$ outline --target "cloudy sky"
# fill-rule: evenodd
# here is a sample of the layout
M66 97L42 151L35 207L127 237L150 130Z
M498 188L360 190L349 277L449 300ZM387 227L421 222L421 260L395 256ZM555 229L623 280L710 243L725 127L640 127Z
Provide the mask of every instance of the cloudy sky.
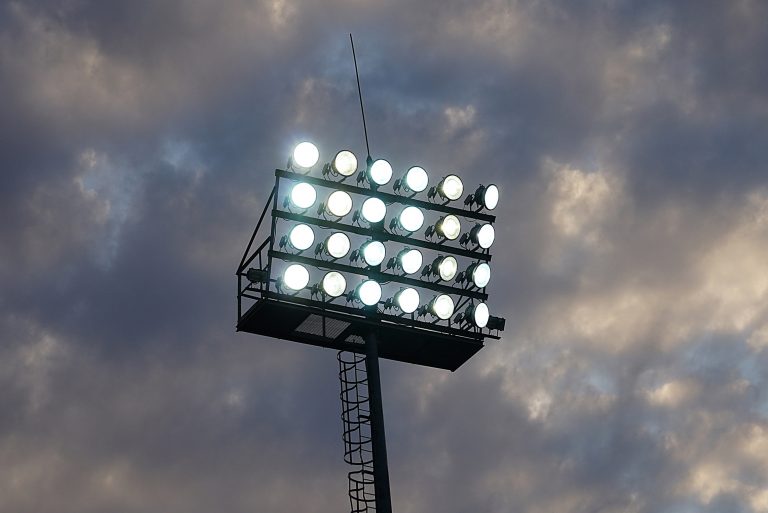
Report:
M494 181L502 187L490 307L507 319L507 332L455 373L382 361L382 375L394 510L398 512L642 513L768 512L768 28L768 4L760 0L404 1L135 0L131 2L5 0L0 3L0 504L1 513L348 512L335 352L235 333L235 268L271 186L274 168L283 164L294 142L313 139L326 157L339 148L364 149L347 33L355 33L373 154L390 159L398 170L416 161L436 173L452 169L472 185Z

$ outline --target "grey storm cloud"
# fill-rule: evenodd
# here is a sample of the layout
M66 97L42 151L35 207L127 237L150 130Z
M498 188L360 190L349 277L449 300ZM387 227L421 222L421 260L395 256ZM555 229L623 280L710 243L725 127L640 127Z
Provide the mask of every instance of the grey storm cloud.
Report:
M767 5L761 1L447 1L435 2L159 1L105 2L70 0L0 3L0 512L341 511L348 510L334 353L235 333L234 270L271 186L273 173L300 139L313 139L325 154L346 147L362 154L364 147L347 33L355 34L373 154L389 157L398 170L415 161L429 170L455 170L470 184L494 181L502 187L490 307L508 320L506 333L455 373L383 362L382 372L394 509L403 512L768 512L768 54Z

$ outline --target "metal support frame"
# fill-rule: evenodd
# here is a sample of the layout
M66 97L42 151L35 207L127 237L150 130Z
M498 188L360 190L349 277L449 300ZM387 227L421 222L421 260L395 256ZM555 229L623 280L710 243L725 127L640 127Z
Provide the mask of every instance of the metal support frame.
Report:
M375 330L371 330L365 337L366 358L365 362L368 381L373 458L374 483L376 507L377 513L388 513L392 512L384 422L378 356L378 342Z

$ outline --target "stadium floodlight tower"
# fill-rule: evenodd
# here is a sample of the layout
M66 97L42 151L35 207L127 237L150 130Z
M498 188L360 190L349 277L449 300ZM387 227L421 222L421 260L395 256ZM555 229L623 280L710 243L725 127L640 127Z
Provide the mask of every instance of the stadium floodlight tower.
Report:
M432 178L422 166L411 166L398 175L387 160L367 158L363 166L352 151L322 152L311 141L297 144L285 169L276 169L274 185L237 269L237 330L338 350L346 461L355 467L349 474L349 494L352 511L391 512L391 505L378 360L382 358L454 371L481 349L486 339L499 339L506 320L490 314L486 289L491 280L490 251L495 239L493 208L498 204L499 188L494 184L483 185L464 198L464 183L457 174L444 173ZM259 245L254 244L267 212L271 211L270 232Z

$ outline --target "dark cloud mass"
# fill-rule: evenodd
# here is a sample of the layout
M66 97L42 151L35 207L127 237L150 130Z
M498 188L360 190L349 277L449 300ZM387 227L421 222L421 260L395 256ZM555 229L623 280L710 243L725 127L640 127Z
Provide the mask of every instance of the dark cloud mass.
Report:
M768 56L768 4L760 1L545 1L322 2L40 0L0 2L0 512L60 513L348 511L334 353L235 333L234 269L269 191L272 170L283 163L294 142L311 137L323 150L364 149L346 33L356 35L373 152L390 157L396 168L418 161L429 169L456 169L472 184L493 181L503 188L491 308L508 319L506 334L454 374L386 362L382 366L394 509L400 512L768 513Z

